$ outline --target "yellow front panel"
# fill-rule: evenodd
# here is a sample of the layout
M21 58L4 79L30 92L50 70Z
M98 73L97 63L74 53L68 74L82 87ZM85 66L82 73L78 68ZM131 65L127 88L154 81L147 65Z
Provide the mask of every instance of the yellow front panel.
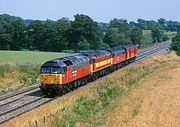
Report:
M111 58L111 64L113 64L113 58Z
M107 64L111 63L111 59L107 59L109 60L106 60L96 63L96 68L103 66Z
M59 81L61 85L62 83L62 74L60 74L60 78Z
M41 74L40 76L40 80L41 84L62 84L62 74Z
M91 73L93 73L93 64L90 65Z

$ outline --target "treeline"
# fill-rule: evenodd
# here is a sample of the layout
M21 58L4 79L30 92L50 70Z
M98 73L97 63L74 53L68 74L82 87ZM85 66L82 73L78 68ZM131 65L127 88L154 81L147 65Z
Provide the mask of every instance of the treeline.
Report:
M24 20L20 18L7 15L0 15L0 50L30 50L49 51L78 50L84 50L104 48L125 44L129 44L131 43L140 45L138 46L143 46L149 44L163 41L168 40L168 36L163 31L180 31L180 22L168 21L164 19L159 19L158 22L154 21L147 21L142 19L138 19L137 23L135 22L127 22L127 20L121 19L114 19L109 22L111 23L98 23L94 21L89 16L81 14L74 15L74 21L72 21L67 18L63 18L56 21L48 20L44 21L34 20ZM151 30L150 35L152 39L148 43L143 40L143 38L148 38L143 35L145 30Z
M162 18L158 19L158 22L152 20L148 21L142 19L138 19L136 24L134 21L130 21L129 25L131 28L138 27L144 30L154 29L153 28L155 24L156 26L157 22L163 30L172 31L179 31L180 29L180 23L176 21L166 21L165 19Z

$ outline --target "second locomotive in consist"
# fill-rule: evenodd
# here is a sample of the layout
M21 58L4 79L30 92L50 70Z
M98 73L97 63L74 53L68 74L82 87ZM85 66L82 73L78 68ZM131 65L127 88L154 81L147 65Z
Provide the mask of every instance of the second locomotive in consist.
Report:
M40 71L40 81L41 85L40 87L43 92L47 94L48 93L64 93L64 92L78 87L105 75L116 70L121 67L128 64L129 63L133 62L136 58L138 54L138 49L136 45L127 45L123 46L120 46L103 50L97 50L90 52L77 55L60 58L48 61L43 64L42 65Z

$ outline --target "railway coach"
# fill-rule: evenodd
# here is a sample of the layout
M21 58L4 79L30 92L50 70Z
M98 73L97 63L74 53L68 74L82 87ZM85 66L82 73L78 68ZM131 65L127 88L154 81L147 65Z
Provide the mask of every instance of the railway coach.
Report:
M45 62L41 67L40 72L40 87L42 91L46 94L52 93L56 93L60 94L71 90L78 87L86 84L91 81L93 81L107 74L112 72L117 69L124 66L131 62L133 62L138 54L138 49L136 45L126 45L122 46L119 46L112 48L100 50L96 50L91 52L83 53L78 55L70 56L62 58L59 58Z

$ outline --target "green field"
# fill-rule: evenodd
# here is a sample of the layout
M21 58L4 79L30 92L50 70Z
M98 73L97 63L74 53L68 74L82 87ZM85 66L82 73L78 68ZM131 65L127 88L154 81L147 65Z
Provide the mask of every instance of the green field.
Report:
M4 51L0 50L0 64L22 64L20 65L25 64L40 64L48 60L55 59L53 58L58 58L70 55L73 55L68 53L67 53L47 52L43 52L27 51Z

